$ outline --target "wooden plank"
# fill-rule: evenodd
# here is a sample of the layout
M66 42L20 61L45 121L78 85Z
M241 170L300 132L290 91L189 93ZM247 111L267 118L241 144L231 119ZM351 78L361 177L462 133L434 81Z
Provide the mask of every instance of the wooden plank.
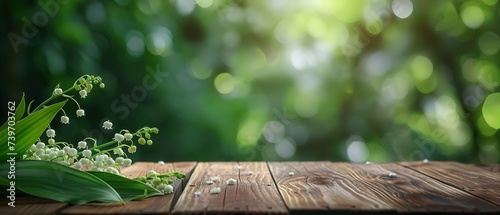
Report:
M173 165L175 171L178 171L184 173L186 176L186 180L182 180L182 190L184 189L187 182L188 182L191 175L196 165L196 162L176 162L171 164Z
M192 175L191 179L179 199L173 210L173 214L206 214L225 213L232 214L236 213L257 214L287 214L287 210L279 194L270 174L266 163L262 162L213 162L209 163L199 163ZM212 177L219 177L220 180L210 185L205 182ZM211 195L210 190L215 187L221 187L221 193ZM236 185L227 185L226 181L231 178L237 179ZM200 192L199 196L195 196L195 192ZM250 170L254 174L249 174Z
M40 214L56 214L60 210L68 206L68 204L48 199L32 196L22 193L21 194L19 190L16 194L15 207L12 207L7 205L10 200L6 198L0 198L0 214L18 215L31 214L35 215Z
M57 203L59 202L49 199L32 196L24 193L16 193L16 196L15 205L32 204L38 204L53 203ZM11 201L7 198L0 198L0 206L7 205L8 201L9 202Z
M7 204L2 204L0 207L0 214L11 215L51 215L56 214L62 209L67 206L67 204L59 202L52 202L28 204L17 204L17 201L16 203L16 207L12 207L5 205Z
M469 165L462 164L454 162L430 162L426 163L418 162L405 162L400 164L437 180L443 183L465 191L473 195L495 204L500 207L500 172L493 172L489 171Z
M292 162L288 163L268 163L285 202L290 209L291 213L305 211L340 211L357 213L362 212L376 212L387 213L391 212L416 213L437 213L466 212L471 213L500 211L498 207L492 204L467 193L444 184L410 169L394 164L362 164L319 162ZM294 177L287 174L291 171L295 172ZM397 175L394 177L388 177L391 172Z
M73 215L80 214L169 214L173 200L177 197L176 194L180 194L182 189L181 180L176 180L173 185L176 193L172 194L152 197L137 201L130 201L123 205L96 203L91 203L83 205L77 205L63 210L60 214L69 214ZM150 170L154 170L159 173L164 173L174 171L178 171L184 173L189 176L196 165L196 162L183 162L182 164L168 163L162 164L147 162L138 162L130 167L123 170L122 172L129 177L137 177L145 175ZM177 166L180 169L176 169Z
M363 164L341 163L331 164L332 169L357 181L370 191L378 195L380 199L393 206L398 212L413 213L454 213L458 212L473 213L483 212L488 213L500 211L499 207L463 191L447 185L415 171L393 163L377 164ZM395 177L390 177L389 173L396 173Z
M487 171L499 173L500 171L500 164L470 164L470 166L472 166L483 169L483 170L487 170Z
M331 213L331 211L342 212L357 212L367 211L384 213L395 212L394 208L387 204L376 195L368 190L365 186L350 177L333 170L330 162L269 162L268 164L272 174L278 186L280 192L288 208L294 213L316 213L320 212L327 213ZM293 176L289 174L293 171Z

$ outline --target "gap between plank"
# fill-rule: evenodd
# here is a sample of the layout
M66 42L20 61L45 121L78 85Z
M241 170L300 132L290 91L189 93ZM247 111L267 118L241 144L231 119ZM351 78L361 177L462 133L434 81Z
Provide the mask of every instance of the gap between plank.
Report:
M178 200L181 195L184 191L185 187L184 188L184 183L186 186L189 182L191 178L192 174L198 166L199 162L196 162L196 163L192 169L189 172L185 173L186 177L182 180L180 182L178 189L180 188L181 190L180 192L176 191L171 203L169 210L169 214L172 214L172 211L177 203ZM172 162L173 168L174 166L174 171L178 171L175 168L175 167ZM185 180L185 184L184 182Z
M421 174L433 179L434 180L440 183L448 186L452 188L469 194L477 198L497 206L500 206L499 204L488 199L486 199L473 193L469 192L466 190L460 189L459 187L455 187L454 184L450 183L448 183L430 175L413 168L409 167L399 163L395 163L398 165L410 170Z
M289 215L291 210L290 209L286 203L284 197L283 199L283 194L282 194L280 189L279 188L279 184L277 182L273 172L272 172L268 161L266 161L266 165L269 172L271 176L271 178L276 187L277 190L280 197L280 198L288 211Z

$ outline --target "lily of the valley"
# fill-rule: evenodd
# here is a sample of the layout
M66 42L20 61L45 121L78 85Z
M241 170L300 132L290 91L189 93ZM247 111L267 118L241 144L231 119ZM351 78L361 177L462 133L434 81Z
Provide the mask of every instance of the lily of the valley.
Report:
M85 116L85 111L82 109L78 109L76 112L77 116L80 117Z
M47 137L52 138L54 138L56 136L55 131L54 129L47 129L46 132Z
M78 147L76 148L83 149L87 147L87 142L83 141L79 141L78 143Z
M132 147L131 145L128 149L128 152L131 153L135 153L137 149L137 148L134 144Z
M79 93L81 97L82 98L86 98L87 94L87 91L83 89L79 91Z
M124 140L124 136L122 134L118 133L117 132L114 136L114 140L115 140L119 143L120 143Z
M124 151L120 148L116 148L114 149L113 150L114 154L122 156L124 155Z
M125 132L124 137L126 141L131 141L133 137L134 136L130 133L126 133Z
M64 92L63 91L61 88L57 87L56 89L55 87L54 94L59 96L60 95Z
M86 157L90 157L92 154L91 150L86 149L88 150L83 150L82 153L83 156Z
M61 122L61 123L65 124L69 124L69 117L65 116L61 116L61 120L60 118Z
M113 125L113 123L108 120L104 122L102 127L107 130L111 130Z
M169 194L173 192L173 186L171 185L166 185L164 188L164 193Z

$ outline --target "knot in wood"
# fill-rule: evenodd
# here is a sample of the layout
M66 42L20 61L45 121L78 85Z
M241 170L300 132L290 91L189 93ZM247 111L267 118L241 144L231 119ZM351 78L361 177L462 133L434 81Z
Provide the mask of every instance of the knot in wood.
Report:
M333 185L333 180L334 182L335 178L327 176L310 176L309 178L308 176L307 182L312 184L319 185L324 185L328 186Z

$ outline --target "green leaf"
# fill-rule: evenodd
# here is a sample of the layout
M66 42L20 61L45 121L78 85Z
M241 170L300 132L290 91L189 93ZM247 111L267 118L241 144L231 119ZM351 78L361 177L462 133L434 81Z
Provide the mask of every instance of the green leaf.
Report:
M123 204L123 200L115 190L108 184L99 178L86 172L74 169L70 167L62 165L58 163L48 161L20 160L15 163L16 167L15 174L15 188L23 192L35 196L73 204L84 204L92 201L107 202L119 202ZM8 174L10 164L3 161L0 165L0 177L6 179ZM5 186L5 180L1 179L1 184Z
M23 92L23 95L19 104L16 109L15 114L15 121L18 122L23 116L26 108L25 99L25 95ZM7 122L9 121L7 121L0 127L0 131L1 131L7 128Z
M18 122L14 125L15 131L15 141L9 141L15 144L15 152L17 152L17 157L21 157L42 134L58 112L64 105L67 101L63 101L46 107L29 115ZM8 137L8 129L3 129L5 130L0 131L0 142L3 144L0 144L0 160L4 161L8 159L8 152L14 152L9 150Z
M142 182L135 180L130 179L122 176L106 172L102 172L88 171L88 173L92 174L97 177L101 179L107 183L116 190L121 197L124 201L137 200L153 196L163 195L164 193Z
M160 174L157 176L166 177L174 177L180 179L186 178L185 177L185 175L184 174L177 171L173 171L175 172L163 173L165 174Z

